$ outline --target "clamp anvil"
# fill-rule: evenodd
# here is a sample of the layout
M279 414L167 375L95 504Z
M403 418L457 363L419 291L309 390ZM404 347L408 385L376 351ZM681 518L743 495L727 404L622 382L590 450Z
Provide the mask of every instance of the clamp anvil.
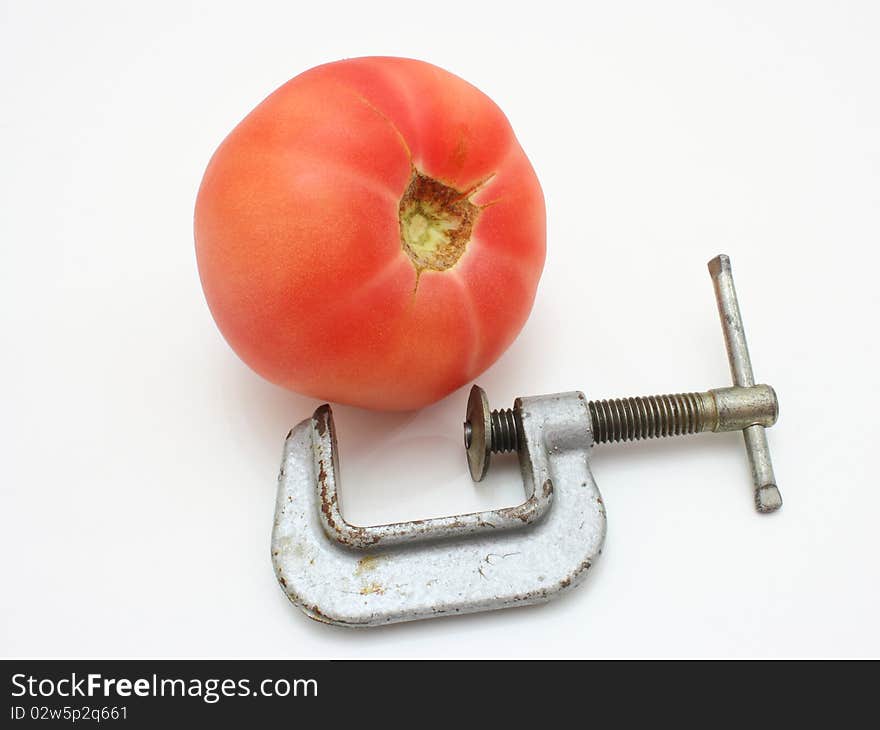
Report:
M768 385L755 385L728 257L721 255L709 262L734 385L702 392L594 401L577 392L518 398L511 409L490 411L484 391L475 385L468 400L464 430L469 472L477 482L486 475L492 452L517 451L526 497L518 506L469 514L366 527L352 525L341 515L339 487L339 458L331 407L325 403L287 436L279 479L272 542L272 557L277 579L290 600L315 620L338 625L362 627L544 602L580 583L601 552L607 527L603 501L588 465L593 444L714 431L742 430L753 476L755 505L759 512L773 512L781 506L764 429L775 424L779 410L775 393Z

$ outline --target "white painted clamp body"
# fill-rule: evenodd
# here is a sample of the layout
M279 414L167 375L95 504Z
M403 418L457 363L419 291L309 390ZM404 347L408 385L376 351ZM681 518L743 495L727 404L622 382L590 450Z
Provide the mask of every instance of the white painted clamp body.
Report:
M326 404L292 430L287 439L279 481L272 541L272 560L278 580L289 599L315 620L344 626L361 627L539 603L548 600L581 582L600 553L607 530L604 506L588 464L593 441L587 402L582 393L573 392L517 399L514 407L521 427L519 457L526 497L522 504L506 509L371 527L355 527L344 520L340 509L338 452L331 410Z

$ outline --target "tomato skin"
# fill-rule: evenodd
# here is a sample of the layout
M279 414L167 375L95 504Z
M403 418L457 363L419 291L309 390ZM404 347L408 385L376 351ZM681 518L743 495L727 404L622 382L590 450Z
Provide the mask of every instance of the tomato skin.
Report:
M410 410L430 404L475 378L498 358L518 334L530 312L545 256L545 210L541 187L505 116L487 96L463 80L428 63L402 58L372 57L342 61L313 68L286 83L255 108L224 140L209 163L195 203L195 239L200 278L211 312L221 332L242 360L268 380L309 396L381 410ZM463 193L480 209L461 257L448 270L417 269L401 243L400 202L415 169Z

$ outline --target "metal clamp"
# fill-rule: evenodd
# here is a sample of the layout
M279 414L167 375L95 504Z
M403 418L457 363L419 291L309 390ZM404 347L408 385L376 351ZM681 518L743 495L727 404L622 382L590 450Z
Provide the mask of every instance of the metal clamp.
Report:
M323 405L288 434L280 473L271 554L277 577L289 599L315 620L346 626L367 626L543 602L580 583L601 551L607 527L604 506L588 464L592 444L714 431L743 430L753 473L757 510L768 513L781 507L771 463L764 429L777 422L777 396L769 385L755 385L728 258L720 255L709 263L735 386L701 392L590 401L580 391L516 399L512 409L490 411L484 391L475 385L469 397L464 428L468 467L476 482L485 476L494 452L517 451L525 490L525 501L511 508L370 527L352 526L342 515L339 486L339 457L330 405Z
M517 507L431 520L422 520L372 527L340 526L338 453L331 409L325 405L291 431L286 442L278 489L271 555L277 577L289 599L315 620L346 626L369 626L453 614L459 614L541 602L580 583L600 551L605 535L605 510L588 465L588 451L593 444L586 401L579 392L517 400L524 428L519 456L527 500Z

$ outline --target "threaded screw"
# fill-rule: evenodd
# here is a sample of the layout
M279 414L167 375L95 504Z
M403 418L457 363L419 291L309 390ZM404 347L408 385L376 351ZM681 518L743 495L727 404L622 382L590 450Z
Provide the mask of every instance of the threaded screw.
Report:
M490 417L490 450L494 453L513 451L518 450L518 440L516 426L513 409L496 409L491 412Z
M594 443L612 443L710 432L742 430L753 425L768 427L775 423L778 413L777 398L772 388L765 385L757 385L744 388L735 386L707 391L588 401ZM489 451L495 453L518 450L519 446L514 409L496 409L489 413L489 427L486 440ZM470 447L471 425L469 420L465 425L465 446Z
M588 403L593 429L593 438L596 443L606 443L638 440L699 433L705 430L708 421L703 404L703 397L712 397L708 394L684 393L678 394L644 396L605 400L592 400ZM489 450L494 453L518 450L517 430L512 409L494 409L490 414Z
M755 504L759 512L772 512L783 504L776 483L764 430L775 423L778 415L778 402L772 387L755 384L728 256L720 255L709 261L708 267L712 278L734 386L697 392L587 401L594 443L622 442L698 433L742 430L752 470ZM491 453L521 450L522 427L519 401L510 409L490 410L485 393L477 386L473 386L468 401L464 426L465 445L470 473L475 481L483 479L489 468Z
M696 393L682 393L593 401L588 403L593 429L593 436L596 443L620 442L698 433L705 431L708 421L703 403L708 394Z

